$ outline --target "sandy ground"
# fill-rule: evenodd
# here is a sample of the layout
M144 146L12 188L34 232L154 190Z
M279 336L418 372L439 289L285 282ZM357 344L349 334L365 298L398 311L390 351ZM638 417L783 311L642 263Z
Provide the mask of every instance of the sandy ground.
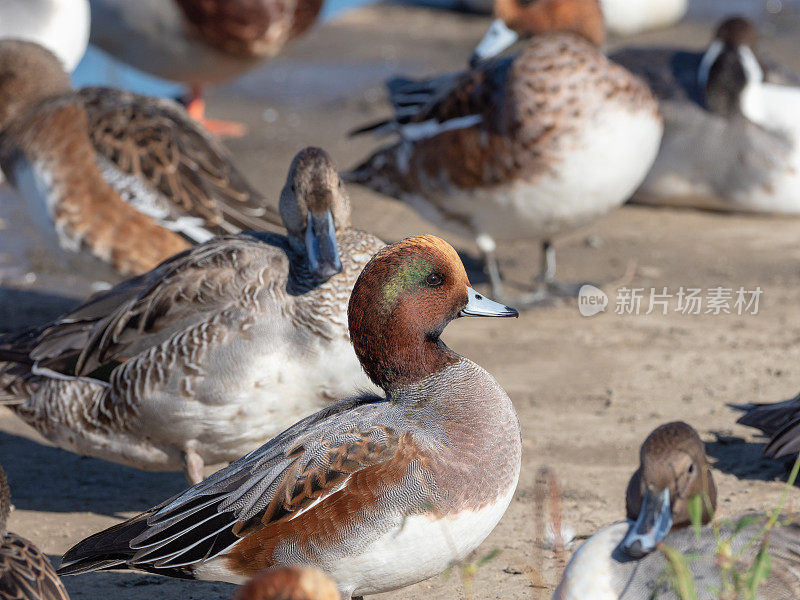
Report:
M668 420L684 419L698 428L716 465L722 515L774 505L780 493L785 465L760 458L764 443L735 423L736 414L725 403L780 400L800 389L800 321L797 317L799 220L626 207L557 244L560 278L600 282L612 297L611 311L591 318L580 317L575 301L524 313L519 321L466 319L451 324L444 336L451 347L487 368L508 391L519 413L524 443L524 464L517 493L504 519L478 552L478 557L498 548L501 553L478 571L473 589L477 598L527 598L548 596L561 568L550 551L541 551L536 542L535 478L538 467L550 464L562 485L564 519L581 538L622 517L624 487L637 462L637 448L650 429ZM393 7L360 10L315 31L279 59L210 96L210 112L215 117L244 119L252 135L229 144L241 166L255 184L277 199L291 156L306 144L322 145L346 168L372 148L372 140L347 140L345 131L385 112L380 80L400 72L417 75L459 67L487 24L487 19ZM0 457L10 476L15 507L9 528L31 538L54 557L83 537L162 500L185 487L181 473L145 473L51 448L9 413L0 413ZM7 192L0 215L4 220L3 249L21 244L32 263L17 263L11 254L1 254L0 323L5 330L51 316L89 292L87 279L64 274L50 264L35 281L25 273L42 265L29 232ZM644 288L762 288L758 315L686 315L678 313L622 316L613 313L615 291L621 284ZM69 578L65 582L74 599L216 599L230 597L232 586L117 572ZM359 189L352 189L355 224L390 241L411 234L431 232L445 235L461 250L475 285L486 288L473 242L438 231L404 206ZM503 273L520 287L531 279L538 263L537 244L523 242L500 248ZM465 596L456 574L431 580L380 598L437 600ZM700 47L710 36L709 26L689 24L632 40L628 43L683 43ZM763 45L777 57L797 61L796 43L779 26ZM545 587L534 586L526 570L533 565L543 573Z

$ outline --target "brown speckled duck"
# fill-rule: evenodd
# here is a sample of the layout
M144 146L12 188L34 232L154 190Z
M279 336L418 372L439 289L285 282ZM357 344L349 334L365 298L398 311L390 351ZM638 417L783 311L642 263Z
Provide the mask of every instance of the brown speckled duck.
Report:
M173 254L219 234L266 229L280 221L275 209L253 188L233 164L229 153L173 102L105 88L73 89L56 56L32 42L0 40L0 165L7 178L26 199L31 213L57 245L72 251L85 250L126 276L148 271Z
M292 163L281 196L281 213L289 236L252 233L217 238L176 255L147 273L123 282L45 327L0 338L0 399L51 442L68 450L149 470L184 470L191 483L202 479L204 465L233 460L255 448L293 422L326 406L333 399L370 387L347 336L347 303L353 286L364 265L384 244L374 236L351 228L349 199L330 157L317 147L301 150Z
M495 379L482 368L448 348L439 336L450 321L463 316L516 317L516 310L487 299L472 289L456 250L438 237L410 237L379 251L365 267L353 289L348 312L350 333L357 357L372 381L383 389L383 395L361 394L343 399L297 423L267 443L197 485L142 514L81 541L64 555L60 573L73 574L112 568L137 569L172 576L243 583L263 569L296 564L319 567L335 581L344 600L401 588L438 574L474 550L496 526L511 501L519 477L521 454L519 423L511 401Z
M644 83L605 57L598 48L604 37L602 15L597 0L497 0L495 7L498 18L476 50L479 64L470 70L421 81L399 80L389 83L394 118L359 130L398 134L398 140L376 152L344 177L381 193L403 200L437 225L475 239L484 257L494 296L503 297L501 278L494 253L497 241L532 238L543 242L542 265L534 293L517 301L529 305L555 294L577 294L577 286L560 286L554 281L555 255L551 239L590 222L624 203L645 177L657 153L663 127L655 99ZM491 59L521 34L533 34L517 56Z

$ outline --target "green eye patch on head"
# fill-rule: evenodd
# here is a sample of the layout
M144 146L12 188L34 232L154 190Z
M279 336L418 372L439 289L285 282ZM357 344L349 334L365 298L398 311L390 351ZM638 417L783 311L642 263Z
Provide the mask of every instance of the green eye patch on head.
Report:
M417 288L425 286L425 279L433 271L433 265L429 260L422 258L415 258L415 259L405 262L399 264L392 275L387 280L384 284L382 290L382 299L381 306L384 311L388 311L392 307L403 292L410 289Z

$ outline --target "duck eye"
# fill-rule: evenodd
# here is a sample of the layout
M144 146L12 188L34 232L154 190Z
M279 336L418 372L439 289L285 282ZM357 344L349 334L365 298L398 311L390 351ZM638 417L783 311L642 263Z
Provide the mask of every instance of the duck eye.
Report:
M443 277L437 273L431 273L427 275L425 280L426 284L431 287L436 287L440 286L443 282Z
M694 465L695 464L691 463L688 469L688 473L691 474L694 472Z

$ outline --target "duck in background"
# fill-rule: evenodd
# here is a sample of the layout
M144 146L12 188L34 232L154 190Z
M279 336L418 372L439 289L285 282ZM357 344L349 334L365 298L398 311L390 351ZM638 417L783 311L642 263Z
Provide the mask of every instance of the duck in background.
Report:
M439 574L474 550L497 525L513 497L521 467L521 437L517 416L509 398L489 372L449 349L439 337L450 321L465 316L516 317L518 311L487 299L471 288L460 257L448 243L433 236L409 237L376 253L354 285L348 312L350 336L364 370L384 394L361 394L341 400L299 422L259 448L181 494L148 511L79 542L64 555L59 573L74 574L107 569L138 569L165 575L242 584L262 569L297 564L319 567L335 581L344 600L401 588Z
M180 253L145 274L121 283L47 326L0 338L0 401L53 443L71 451L149 470L183 470L192 484L202 480L204 465L235 460L297 420L320 409L338 397L371 387L354 353L347 331L347 304L353 285L366 262L385 244L371 235L351 228L349 198L328 155L318 148L302 150L292 162L281 196L280 210L289 236L259 233L220 237Z
M90 254L125 276L146 272L177 252L219 234L251 230L263 231L281 222L276 210L254 189L234 165L228 151L173 102L106 88L87 88L74 91L58 59L43 47L30 42L2 40L0 44L0 165L8 180L28 202L29 210L54 249Z
M553 238L585 225L623 204L642 182L656 155L663 131L656 100L643 82L606 58L599 49L605 37L601 10L597 0L496 0L497 18L476 50L473 69L420 81L394 80L388 84L395 115L391 119L360 128L357 132L398 133L399 140L379 150L343 177L389 196L403 200L437 225L477 240L495 297L506 298L495 256L496 241L533 238L542 241L542 266L533 292L514 301L527 306L557 295L575 295L580 287L556 283ZM534 34L519 54L513 57L492 59L522 34Z
M620 36L629 35L652 29L667 27L680 21L684 16L688 7L688 0L637 0L633 2L629 0L600 0L603 15L606 28L611 34ZM487 14L492 13L494 6L494 0L460 0L460 4L470 11Z
M246 584L238 590L232 600L341 600L336 583L318 569L310 567L293 566L266 570L258 574Z
M68 594L46 555L39 550L32 542L14 533L7 530L7 521L11 510L10 491L5 471L0 465L0 600L69 600Z
M91 42L118 59L138 69L165 79L188 84L191 90L188 106L189 113L204 124L211 133L228 136L240 136L247 132L243 124L206 119L201 91L205 85L226 81L276 55L290 42L305 32L315 23L322 6L322 0L161 0L90 0L92 13Z
M611 58L645 79L659 98L666 126L661 148L651 171L634 197L635 201L648 204L695 207L714 210L790 214L800 214L800 115L797 110L800 100L800 79L784 68L759 56L756 47L758 35L755 26L743 17L732 17L720 24L710 45L704 53L671 49L645 48L625 49L613 54Z
M88 0L4 0L0 5L0 39L16 39L34 42L46 48L58 57L64 70L69 73L73 71L84 54L88 45L90 26L90 10Z
M717 533L710 525L717 503L717 492L702 440L691 426L681 421L660 425L645 439L640 451L640 465L628 484L626 495L627 520L607 526L588 539L573 555L553 596L554 600L610 600L673 597L674 591L669 576L669 564L665 554L657 548L662 544L690 557L686 562L698 600L718 599L723 586L718 554L720 541L727 544L731 555L736 556L741 551L736 567L743 571L751 564L760 548L766 516L758 515L722 522ZM800 525L790 521L786 525L780 522L764 537L771 557L771 570L768 577L758 587L756 597L762 600L775 600L800 596ZM699 537L692 526L689 504L695 495L701 495L701 527Z

